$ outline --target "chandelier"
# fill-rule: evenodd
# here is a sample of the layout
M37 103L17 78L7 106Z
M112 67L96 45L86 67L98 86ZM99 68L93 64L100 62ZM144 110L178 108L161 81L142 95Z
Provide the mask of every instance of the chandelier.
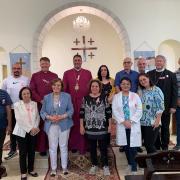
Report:
M79 16L74 19L76 20L73 20L73 28L79 30L85 30L89 29L90 25L90 21L85 17L83 16Z

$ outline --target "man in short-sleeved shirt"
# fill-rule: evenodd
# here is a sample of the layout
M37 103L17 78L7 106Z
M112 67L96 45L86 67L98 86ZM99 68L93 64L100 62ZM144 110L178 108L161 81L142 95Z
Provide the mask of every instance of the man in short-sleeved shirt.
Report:
M11 122L11 106L12 102L10 97L7 92L1 89L0 90L0 166L2 162L2 150L6 134L6 131L9 135L12 131Z
M116 91L119 92L120 90L119 88L120 84L120 80L124 77L128 77L131 81L132 85L130 91L135 92L137 92L138 86L138 74L139 76L138 72L131 70L132 64L133 64L131 58L127 57L126 57L123 62L124 70L121 71L117 73L115 79L115 83Z
M19 101L19 92L21 89L22 88L29 85L29 79L25 76L22 75L22 66L20 63L16 63L12 65L12 75L8 76L7 78L3 80L2 87L2 89L6 91L9 95L11 98L13 103L11 107L12 119L12 130L14 129L16 122L16 120L14 112L13 104ZM17 145L16 139L16 135L10 134L10 139L11 143L10 146L10 150L7 157L4 158L7 160L8 160L12 158L17 155L16 147Z

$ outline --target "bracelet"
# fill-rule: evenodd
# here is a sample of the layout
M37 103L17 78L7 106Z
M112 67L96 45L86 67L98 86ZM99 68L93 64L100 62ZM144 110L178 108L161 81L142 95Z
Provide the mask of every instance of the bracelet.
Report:
M46 115L46 118L49 119L51 117L48 115Z

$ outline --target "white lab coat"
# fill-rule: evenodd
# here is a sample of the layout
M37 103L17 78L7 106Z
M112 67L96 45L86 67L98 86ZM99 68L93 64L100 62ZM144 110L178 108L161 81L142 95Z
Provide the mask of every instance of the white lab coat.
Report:
M139 97L136 93L130 92L129 93L129 100L130 118L131 122L132 120L130 139L130 147L138 147L142 145L141 134L140 118L142 117L142 105L141 101ZM124 120L124 116L122 100L122 92L120 92L114 96L112 103L112 107L113 115L117 123L116 128L116 141L117 145L121 145L122 146L127 145L126 131L125 127L122 123Z

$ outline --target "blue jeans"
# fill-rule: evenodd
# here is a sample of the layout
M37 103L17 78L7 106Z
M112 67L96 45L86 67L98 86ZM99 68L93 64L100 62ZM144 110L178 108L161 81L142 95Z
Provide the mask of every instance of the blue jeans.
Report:
M180 107L177 107L175 117L176 115L176 126L177 140L177 145L175 146L180 146Z
M130 135L131 131L130 129L126 129L126 135L127 141L127 145L125 146L124 147L125 152L128 163L128 165L132 166L131 167L132 172L133 171L137 171L137 164L135 160L135 157L137 153L137 147L130 147Z

